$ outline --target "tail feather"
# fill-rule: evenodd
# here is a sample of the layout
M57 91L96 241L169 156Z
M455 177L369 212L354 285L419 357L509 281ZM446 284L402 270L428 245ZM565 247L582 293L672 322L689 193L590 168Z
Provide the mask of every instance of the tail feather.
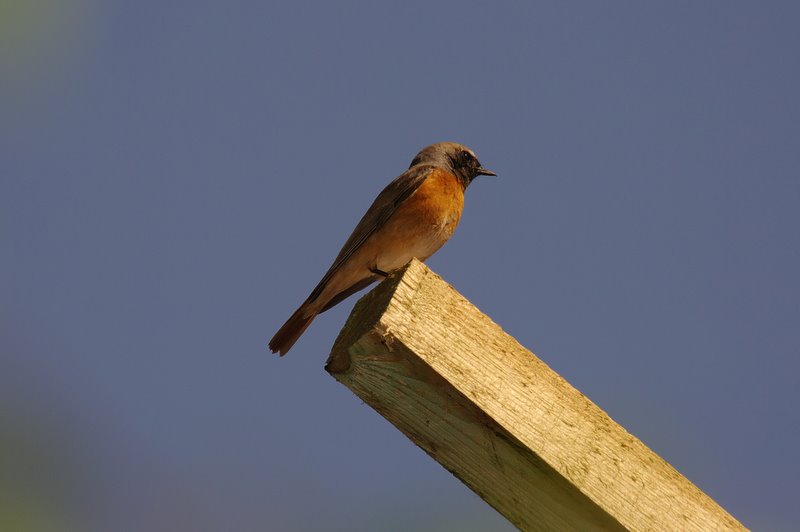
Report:
M347 297L369 285L379 277L372 275L356 282L351 286L336 294L325 303L319 302L319 294L315 295L319 287L307 299L290 317L269 342L269 347L273 353L279 352L281 356L285 355L303 333L317 315L324 312L340 302Z
M269 342L269 348L274 353L278 352L280 356L284 356L300 337L316 316L317 312L313 312L307 316L304 316L307 310L307 306L304 302L290 317Z

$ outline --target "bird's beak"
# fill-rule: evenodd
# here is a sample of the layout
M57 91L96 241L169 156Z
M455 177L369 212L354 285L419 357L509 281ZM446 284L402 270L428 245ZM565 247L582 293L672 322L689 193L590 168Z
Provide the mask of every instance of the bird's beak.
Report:
M477 175L494 176L498 176L495 172L488 170L480 166L477 170Z

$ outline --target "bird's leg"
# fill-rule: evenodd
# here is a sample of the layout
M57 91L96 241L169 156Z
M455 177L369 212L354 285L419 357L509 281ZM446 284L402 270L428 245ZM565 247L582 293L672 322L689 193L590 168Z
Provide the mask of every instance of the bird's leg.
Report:
M389 274L381 270L376 267L372 268L370 268L370 271L374 274L381 276L385 278L388 277Z

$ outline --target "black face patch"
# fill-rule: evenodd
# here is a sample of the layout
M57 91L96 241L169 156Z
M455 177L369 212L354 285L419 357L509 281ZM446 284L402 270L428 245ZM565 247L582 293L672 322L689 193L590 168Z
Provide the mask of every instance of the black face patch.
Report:
M466 150L460 150L451 157L454 169L463 170L468 173L480 166L475 156L470 152Z

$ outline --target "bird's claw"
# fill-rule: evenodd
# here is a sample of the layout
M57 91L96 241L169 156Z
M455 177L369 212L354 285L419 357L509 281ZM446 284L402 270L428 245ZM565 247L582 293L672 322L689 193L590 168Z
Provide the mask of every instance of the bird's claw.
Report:
M381 276L385 278L388 277L389 274L381 270L376 267L372 268L370 268L370 270L373 274Z

